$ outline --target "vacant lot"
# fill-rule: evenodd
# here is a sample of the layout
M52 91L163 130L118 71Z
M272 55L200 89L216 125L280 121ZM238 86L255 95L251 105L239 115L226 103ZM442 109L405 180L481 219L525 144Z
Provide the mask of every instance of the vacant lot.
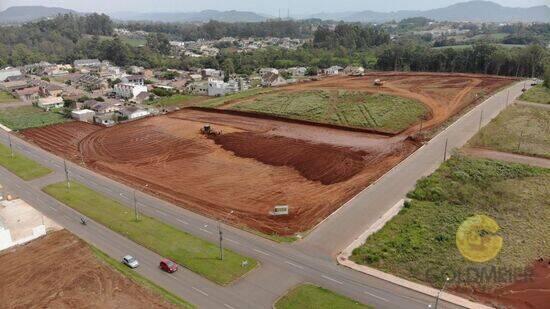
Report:
M224 250L224 261L219 259L219 247L150 217L140 215L139 220L135 220L134 212L118 202L108 198L78 183L73 182L69 191L64 182L47 186L44 191L65 204L75 209L86 216L100 223L161 255L172 259L179 264L219 284L227 284L239 278L258 265L255 260L244 257L229 250ZM241 262L245 260L250 261L246 267L241 267Z
M404 209L378 232L369 237L364 245L354 250L352 259L358 263L368 265L406 278L440 287L446 276L452 277L451 286L472 288L486 291L512 283L515 279L486 280L477 284L466 276L459 279L456 274L465 272L468 268L491 267L508 267L514 269L523 269L532 265L534 261L542 257L550 257L550 246L546 243L550 230L550 225L546 223L550 215L550 169L545 169L481 159L473 159L466 157L454 157L445 163L433 174L418 181L416 188L408 194L412 201ZM500 227L498 233L503 239L502 249L495 259L481 264L467 261L460 253L455 243L455 236L459 225L465 220L473 215L485 215L495 220Z
M288 92L280 91L256 97L251 100L236 104L230 104L229 109L266 114L321 123L328 123L348 127L367 128L390 132L398 132L407 128L427 115L428 110L418 101L382 94L372 94L365 92L331 91L323 91Z
M469 145L473 147L487 148L507 152L550 158L550 109L546 109L542 107L518 105L513 105L501 113L469 141Z
M104 255L96 250L92 251L88 245L67 231L58 231L25 245L6 250L0 253L0 295L3 308L192 308L193 306L172 295L169 296L172 303L162 298L168 294L134 272L130 280L105 262ZM102 255L101 259L97 259L98 254Z
M15 102L13 101L18 101L14 96L9 93L4 91L0 91L0 104L4 103Z
M353 309L361 309L372 308L344 296L335 293L323 288L309 284L303 284L293 289L275 303L275 308L278 309Z
M28 128L39 127L59 123L65 122L68 120L62 115L57 113L44 111L39 108L31 106L25 106L23 107L9 108L0 110L0 123L8 127L13 130L20 130Z
M159 107L170 107L175 106L180 107L189 106L204 101L204 97L200 96L188 95L176 94L174 95L160 98L155 100L151 102L147 101L146 104L153 105Z
M51 170L22 155L21 155L16 152L12 153L9 147L2 144L0 144L0 165L7 169L16 175L24 180L30 180L38 178L46 175L52 172Z
M548 88L542 85L538 85L534 87L533 87L521 95L520 98L522 100L536 103L549 104L550 104L550 88Z

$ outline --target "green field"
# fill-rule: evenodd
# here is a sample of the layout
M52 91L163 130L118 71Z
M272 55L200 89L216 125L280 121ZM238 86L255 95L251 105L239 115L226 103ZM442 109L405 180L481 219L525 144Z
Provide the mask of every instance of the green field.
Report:
M550 247L547 243L550 232L550 206L548 198L550 194L550 169L537 168L524 165L458 156L454 156L431 175L418 181L414 190L408 194L411 201L379 231L370 236L365 244L354 250L351 260L415 281L426 282L440 288L446 276L457 278L453 274L464 274L468 268L476 269L492 267L511 267L512 269L528 267L538 258L550 255ZM500 253L493 259L483 263L470 262L460 254L456 244L457 229L462 222L475 215L485 215L496 221L500 228L497 234L504 239ZM506 282L494 282L489 280L480 282L478 288L490 288ZM466 280L453 280L450 285L470 286L473 282Z
M38 127L60 123L68 121L63 115L53 112L47 112L39 108L32 106L24 106L22 107L8 108L0 110L0 123L8 127L13 130L20 130L34 127Z
M128 44L133 47L135 47L144 46L146 43L146 39L141 39L131 38L124 36L119 36L120 40L124 43ZM106 40L111 40L115 38L112 36L106 36L100 35L99 38L100 42ZM93 36L89 35L87 37L91 38Z
M15 102L18 101L13 95L5 91L0 91L0 104L5 103Z
M174 95L160 98L150 102L146 101L147 104L152 105L159 107L182 106L188 105L191 102L198 98L199 97L192 95L188 95L176 94Z
M202 107L213 108L219 107L223 105L232 100L243 99L259 94L268 93L272 91L271 89L261 88L254 88L249 90L236 93L224 96L212 98L205 101L198 106Z
M51 170L45 167L26 157L15 152L13 158L11 155L11 150L6 146L0 143L0 165L7 169L19 177L26 181L42 177L52 172Z
M548 88L542 85L538 85L534 87L533 87L524 93L520 96L520 100L528 101L530 102L546 104L550 104L550 88Z
M398 132L409 127L416 122L428 112L425 106L419 102L399 97L381 94L370 94L365 92L325 91L284 92L280 91L263 95L230 107L230 109L267 114L289 118L350 127L374 129L387 132Z
M544 157L550 159L550 110L543 107L517 105L513 105L502 112L469 141L470 146L475 147L488 148L500 151Z
M191 304L154 283L147 278L132 270L118 261L113 259L98 249L90 245L91 252L99 259L134 282L150 290L154 293L162 297L171 303L181 308L191 309L192 308L197 308Z
M66 182L45 186L44 191L61 202L73 208L84 215L127 237L133 241L161 255L172 259L179 264L216 283L223 285L228 284L239 278L257 266L257 261L243 256L224 248L224 260L219 260L219 246L203 240L150 217L141 215L139 221L135 220L133 210L76 182L72 182L70 191L66 186ZM240 263L248 259L248 266L242 267Z
M293 289L275 303L274 307L278 309L347 309L372 308L372 307L364 305L354 300L335 293L323 288L309 284L303 284Z

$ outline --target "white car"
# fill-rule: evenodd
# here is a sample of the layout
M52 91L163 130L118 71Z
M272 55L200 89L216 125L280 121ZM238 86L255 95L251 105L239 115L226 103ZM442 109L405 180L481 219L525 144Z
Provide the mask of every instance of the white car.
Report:
M133 269L138 267L139 266L139 262L133 256L127 255L122 258L122 263Z

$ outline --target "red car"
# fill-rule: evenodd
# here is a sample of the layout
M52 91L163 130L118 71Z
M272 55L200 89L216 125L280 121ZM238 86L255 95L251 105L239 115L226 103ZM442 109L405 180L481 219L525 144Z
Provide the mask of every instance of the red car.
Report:
M169 273L173 273L173 272L177 271L178 267L177 264L172 261L168 259L162 259L159 265L160 269Z

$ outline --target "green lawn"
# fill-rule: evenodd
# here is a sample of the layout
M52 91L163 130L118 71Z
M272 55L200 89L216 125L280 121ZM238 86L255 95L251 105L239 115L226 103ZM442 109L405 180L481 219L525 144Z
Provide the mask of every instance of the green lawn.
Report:
M13 95L5 91L0 91L0 104L3 103L7 103L19 101Z
M336 309L373 308L341 295L335 293L323 288L309 284L303 284L293 289L275 303L275 309Z
M349 127L368 128L388 132L398 132L410 126L416 122L428 112L425 106L419 102L395 96L380 94L370 94L365 92L331 91L284 92L280 91L263 95L237 105L233 105L230 109L261 113L322 123L326 123Z
M0 110L0 123L8 127L13 130L20 130L28 128L50 125L67 121L67 119L61 114L53 112L47 112L39 108L32 106L22 106L24 107L9 108Z
M174 95L160 98L153 101L152 102L146 101L146 103L150 105L154 105L158 107L178 106L182 106L197 98L197 96L192 95L188 95L176 94Z
M268 93L272 91L271 89L261 88L254 88L249 90L236 93L224 96L212 98L205 101L198 106L202 107L215 108L223 105L229 101L234 100L240 99L244 99L248 97L264 93Z
M418 181L414 190L407 195L413 200L406 204L404 208L379 231L370 236L363 245L355 249L351 258L357 263L368 265L399 276L441 287L445 277L458 273L464 273L469 267L474 269L495 267L524 268L529 266L540 257L550 256L550 248L547 237L550 233L550 206L548 198L550 194L550 169L546 169L483 159L455 156L446 162L433 174ZM503 245L499 254L492 260L482 263L471 262L463 257L457 248L455 236L460 223L475 215L485 215L495 220L500 227L498 233L503 239ZM501 283L487 280L477 287L490 289ZM471 286L472 282L462 282L453 280L450 285Z
M541 85L543 84L535 86L528 90L520 96L520 100L528 101L530 102L546 104L550 104L550 88L545 87L545 86Z
M0 143L0 165L7 169L16 175L24 180L30 180L42 177L52 172L51 170L41 165L30 159L15 152L12 158L10 148Z
M219 247L215 244L210 243L148 216L140 216L140 220L136 222L133 210L76 182L72 182L70 191L66 186L66 182L46 186L43 191L86 216L96 221L163 256L171 258L179 264L197 273L218 284L225 285L239 278L257 266L256 261L225 249L223 261L219 259ZM241 268L241 261L248 260L248 266Z
M541 107L533 106L513 105L502 112L469 141L469 146L476 147L489 148L500 151L544 157L550 159L550 110Z
M181 308L191 309L192 308L197 308L191 304L154 283L147 278L141 275L135 271L118 261L113 259L100 250L92 246L90 246L91 251L97 258L124 275L134 282L150 290L154 293L157 294L165 299L169 302Z

